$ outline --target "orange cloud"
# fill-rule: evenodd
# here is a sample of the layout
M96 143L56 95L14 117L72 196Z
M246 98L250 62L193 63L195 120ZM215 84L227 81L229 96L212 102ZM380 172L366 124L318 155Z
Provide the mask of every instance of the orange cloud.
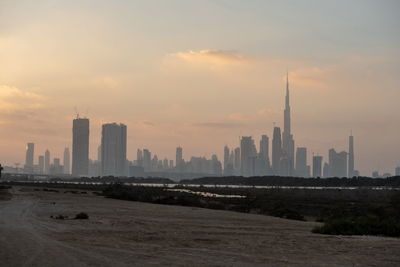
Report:
M0 85L0 112L10 112L23 110L30 109L37 109L43 107L44 96L35 93L24 91L18 88L10 86L4 85Z
M197 51L179 52L167 55L167 61L175 61L182 62L196 66L201 66L211 68L222 68L227 67L242 66L249 63L249 59L241 55L231 51L215 50L201 50Z

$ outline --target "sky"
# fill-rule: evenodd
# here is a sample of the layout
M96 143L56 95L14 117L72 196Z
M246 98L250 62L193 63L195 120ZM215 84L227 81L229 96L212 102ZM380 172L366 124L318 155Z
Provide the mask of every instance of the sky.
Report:
M65 147L71 147L72 135L72 122L77 113L90 119L90 158L96 159L101 136L101 124L111 122L125 123L128 128L128 159L135 160L137 148L148 148L160 158L174 159L176 146L183 146L185 159L189 160L191 156L210 156L216 153L221 160L225 144L232 148L239 146L239 136L252 136L258 144L261 135L266 134L272 139L273 125L283 126L283 117L286 71L288 70L291 90L292 128L296 145L308 148L310 165L312 153L327 157L328 149L334 148L339 151L348 150L348 137L351 131L355 137L356 168L364 175L370 175L373 170L394 173L394 168L400 164L400 118L398 105L400 97L400 1L342 0L253 1L237 0L170 0L166 1L42 0L0 0L0 162L4 165L24 164L26 143L35 142L35 158L49 148L53 157L61 157Z

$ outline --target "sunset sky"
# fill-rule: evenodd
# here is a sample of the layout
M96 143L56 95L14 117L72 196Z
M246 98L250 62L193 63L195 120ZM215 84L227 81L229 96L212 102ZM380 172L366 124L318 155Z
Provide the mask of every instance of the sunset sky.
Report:
M260 135L266 134L272 139L273 122L282 127L284 102L286 69L290 79L293 132L297 146L308 147L310 165L312 152L323 155L326 160L328 149L347 150L350 130L355 137L356 169L366 176L375 170L394 173L394 168L400 164L400 0L338 0L332 1L310 0L283 1L195 0L142 1L62 0L55 1L11 0L0 0L0 162L4 165L24 164L26 142L35 142L35 161L48 147L53 157L61 157L65 147L71 147L72 125L76 107L81 115L90 118L90 157L96 159L101 133L101 123L120 122L128 125L128 160L135 160L137 148L148 148L160 158L175 159L175 149L179 144L184 150L184 158L189 160L191 156L210 156L215 153L222 159L224 144L234 148L239 145L239 136L253 135L258 145Z

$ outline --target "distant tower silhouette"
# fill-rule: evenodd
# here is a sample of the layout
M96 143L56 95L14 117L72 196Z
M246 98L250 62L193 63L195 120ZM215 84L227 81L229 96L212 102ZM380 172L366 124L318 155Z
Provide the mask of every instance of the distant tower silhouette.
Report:
M70 155L69 148L65 148L64 150L63 165L63 173L66 174L70 174Z
M105 176L109 175L118 176L127 176L126 169L127 168L126 161L127 133L127 128L125 124L110 123L108 124L102 124L102 134L101 151L102 155L101 162L102 175Z
M285 162L284 166L282 175L290 176L294 175L294 141L293 136L291 133L291 109L290 104L289 83L288 74L287 72L286 83L286 95L285 99L284 122L284 127L282 135L282 148L283 154L282 152L283 161Z
M323 160L322 156L320 156L316 155L318 156L313 156L313 171L312 176L315 177L322 177L322 160Z
M40 174L44 174L44 157L43 155L39 155L38 158L38 173Z
M50 151L48 150L45 151L44 162L44 172L45 174L49 174L50 172Z
M34 167L34 143L28 143L26 149L26 154L25 167L24 165L25 172L30 173L30 174L33 173Z
M72 159L72 176L83 176L88 175L89 165L89 119L85 118L79 118L79 114L76 119L73 120L73 136Z
M179 171L183 171L183 151L182 146L181 148L180 146L176 148L176 162L175 162L177 170Z
M274 127L273 137L272 146L272 168L274 175L280 175L280 163L282 155L282 146L281 133L281 129L278 127Z

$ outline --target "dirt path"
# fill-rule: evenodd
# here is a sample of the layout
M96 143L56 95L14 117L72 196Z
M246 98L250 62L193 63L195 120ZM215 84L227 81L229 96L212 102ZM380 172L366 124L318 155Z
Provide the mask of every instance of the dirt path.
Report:
M400 239L376 237L345 237L317 235L310 232L315 223L291 221L272 217L185 207L158 205L107 199L90 194L78 194L36 191L31 188L13 188L13 198L8 201L0 201L0 266L144 266L155 265L178 266L263 266L267 265L278 266L400 266ZM87 212L90 216L89 220L51 220L50 215L67 215L71 217L82 211Z

